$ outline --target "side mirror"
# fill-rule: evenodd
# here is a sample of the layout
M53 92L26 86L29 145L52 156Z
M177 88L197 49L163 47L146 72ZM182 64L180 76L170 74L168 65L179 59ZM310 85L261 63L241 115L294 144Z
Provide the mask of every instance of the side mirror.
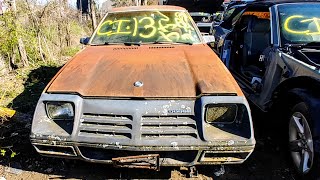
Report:
M207 43L208 44L216 42L215 41L215 37L211 35L203 35L203 38L206 44Z
M83 37L85 38L80 38L80 43L84 45L87 45L89 43L90 37Z

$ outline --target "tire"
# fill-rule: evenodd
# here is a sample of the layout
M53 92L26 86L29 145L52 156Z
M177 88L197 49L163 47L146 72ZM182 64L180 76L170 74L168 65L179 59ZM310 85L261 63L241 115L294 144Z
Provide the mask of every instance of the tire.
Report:
M297 173L302 177L317 176L316 173L320 172L315 172L318 165L318 158L315 152L313 139L311 127L312 124L307 104L303 102L300 102L293 106L290 115L289 119L288 134L288 143L290 158Z

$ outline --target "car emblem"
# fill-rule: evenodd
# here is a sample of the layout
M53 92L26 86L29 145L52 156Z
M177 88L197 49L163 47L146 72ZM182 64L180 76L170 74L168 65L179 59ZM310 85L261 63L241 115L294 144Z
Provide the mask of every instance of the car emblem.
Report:
M142 87L143 86L143 82L140 81L136 81L134 84L135 87Z

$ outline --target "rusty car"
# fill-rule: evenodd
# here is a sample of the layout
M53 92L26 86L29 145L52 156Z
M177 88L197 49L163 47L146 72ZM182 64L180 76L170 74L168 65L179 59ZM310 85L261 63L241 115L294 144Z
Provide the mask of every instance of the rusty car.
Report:
M37 104L33 119L30 137L33 146L41 155L66 158L74 158L92 162L113 164L118 167L125 167L146 168L159 170L159 166L175 166L194 167L198 165L235 164L243 163L254 150L255 142L250 108L242 91L229 71L207 44L213 41L212 36L201 36L200 31L185 8L173 6L140 6L134 7L113 8L102 20L90 38L82 38L80 43L87 44L85 48L66 63L46 87Z

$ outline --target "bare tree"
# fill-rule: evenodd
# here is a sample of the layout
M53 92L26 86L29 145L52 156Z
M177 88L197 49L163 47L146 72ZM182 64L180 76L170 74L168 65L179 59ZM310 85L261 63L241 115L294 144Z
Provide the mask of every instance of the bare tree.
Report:
M21 37L17 32L16 35L16 36L18 40L18 48L21 60L23 64L23 66L28 66L29 64L27 54L25 48L24 43ZM12 0L9 2L11 10L13 11L16 19L17 19L16 11L17 13L16 1L14 0ZM15 27L17 27L16 23L14 21ZM10 64L14 64L14 62L10 62ZM16 58L11 58L14 59Z
M94 0L90 0L90 4L91 14L92 23L93 31L96 29L97 25L96 9L96 5Z

